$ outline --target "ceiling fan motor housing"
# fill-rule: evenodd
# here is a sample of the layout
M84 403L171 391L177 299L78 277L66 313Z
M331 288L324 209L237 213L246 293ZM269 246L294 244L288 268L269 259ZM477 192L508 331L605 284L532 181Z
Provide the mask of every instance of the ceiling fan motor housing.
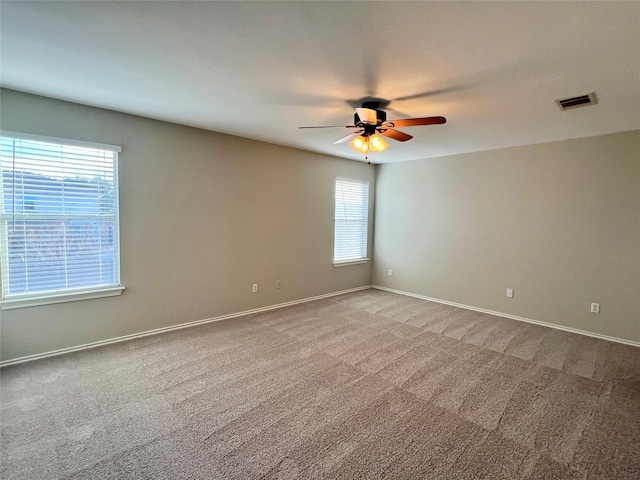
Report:
M363 108L367 108L376 111L377 124L379 125L385 122L387 117L385 111L374 108L372 104L378 102L370 102L372 103L366 102L368 103L363 104ZM356 112L354 115L354 125L358 125L363 123Z

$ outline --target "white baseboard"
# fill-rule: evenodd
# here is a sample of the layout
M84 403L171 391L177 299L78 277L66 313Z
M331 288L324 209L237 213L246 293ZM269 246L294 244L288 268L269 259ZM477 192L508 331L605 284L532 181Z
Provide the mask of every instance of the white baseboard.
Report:
M33 361L45 358L102 346L131 340L144 337L196 326L208 323L220 321L247 315L281 308L354 292L362 290L370 289L371 285L364 286L330 293L288 302L259 308L225 315L156 329L90 343L21 357L7 360L0 362L0 368L21 363Z
M372 285L372 288L412 297L434 302L453 306L465 309L489 314L510 319L526 322L578 334L638 347L640 347L640 342L633 341L605 335L555 324L545 322L504 313L488 310L471 306L448 301L429 297L421 295L389 288L377 285Z

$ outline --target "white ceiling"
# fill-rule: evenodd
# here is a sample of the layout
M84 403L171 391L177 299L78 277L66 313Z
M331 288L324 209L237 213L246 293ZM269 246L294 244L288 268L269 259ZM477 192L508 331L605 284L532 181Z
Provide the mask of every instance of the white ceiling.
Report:
M356 160L364 160L345 144L331 144L348 132L340 129L298 130L298 125L351 125L354 113L349 103L368 96L392 100L387 111L389 119L441 115L449 120L445 125L405 128L415 138L405 144L390 140L390 149L372 159L379 164L640 129L640 2L242 2L2 2L0 8L0 82L4 87ZM585 94L596 91L598 105L561 112L553 100Z

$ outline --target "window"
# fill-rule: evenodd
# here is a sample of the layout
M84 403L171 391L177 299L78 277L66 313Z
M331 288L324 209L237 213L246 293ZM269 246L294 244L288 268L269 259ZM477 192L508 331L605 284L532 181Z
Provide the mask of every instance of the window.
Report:
M0 233L1 247L2 309L38 305L120 294L123 289L120 285L117 159L120 147L93 144L3 132L1 137L0 162Z
M369 184L361 181L337 179L335 186L335 221L334 244L334 257L333 262L335 266L368 262L367 253L368 211L369 206L368 201Z

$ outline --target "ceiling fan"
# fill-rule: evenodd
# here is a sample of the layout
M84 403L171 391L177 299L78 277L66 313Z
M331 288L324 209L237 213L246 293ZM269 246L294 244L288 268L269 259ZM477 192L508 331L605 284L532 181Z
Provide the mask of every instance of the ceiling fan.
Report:
M396 129L396 127L402 127L422 126L438 124L445 124L446 118L439 116L391 120L387 120L385 111L380 109L380 101L363 102L362 107L355 108L354 125L338 126L321 126L299 127L300 129L321 128L340 128L359 129L335 141L334 144L338 144L348 142L352 149L367 156L369 152L381 153L389 146L381 136L404 142L413 138L412 136Z

